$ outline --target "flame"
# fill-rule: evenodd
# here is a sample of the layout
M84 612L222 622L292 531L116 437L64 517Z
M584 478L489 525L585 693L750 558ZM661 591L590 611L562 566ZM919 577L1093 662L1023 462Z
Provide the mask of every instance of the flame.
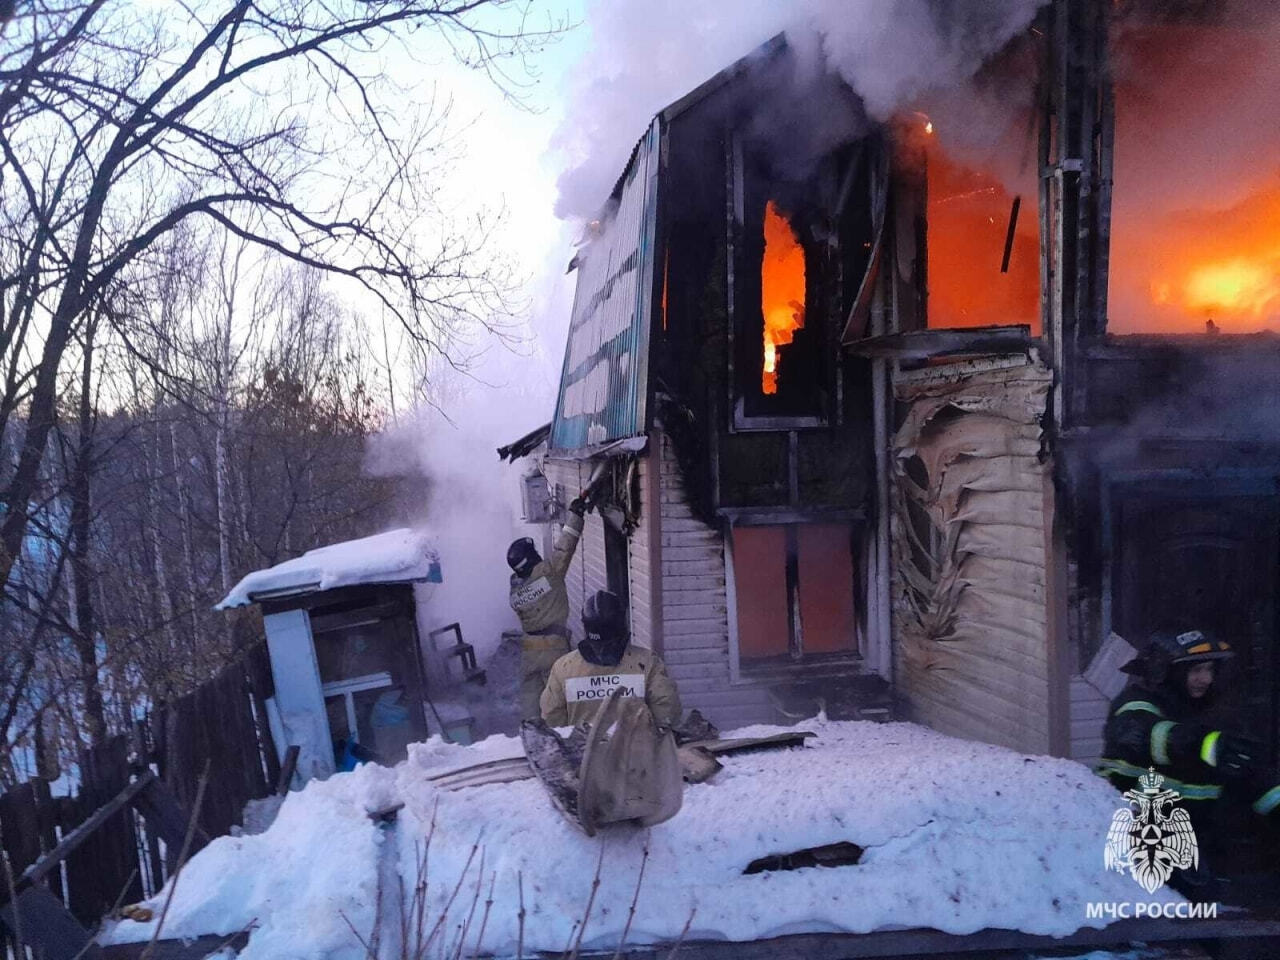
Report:
M1169 332L1200 332L1208 319L1225 332L1242 332L1280 325L1280 171L1275 172L1271 183L1259 187L1238 203L1222 209L1185 210L1151 216L1144 222L1136 222L1132 215L1119 219L1113 232L1111 316L1119 319L1119 329L1156 329Z
M926 144L928 205L927 262L928 293L927 318L930 328L944 328L1027 323L1037 335L1040 323L1039 236L1035 214L1024 201L1016 227L1008 272L1000 272L1013 197L1001 178L990 172L961 165L948 156L938 138Z
M763 329L763 365L762 392L774 395L777 391L777 371L780 360L778 348L792 343L795 330L803 329L805 314L805 256L803 248L789 222L771 199L766 205L763 228L764 246L761 269Z
M1196 22L1145 25L1128 28L1117 35L1117 53L1128 66L1116 82L1115 187L1112 209L1107 328L1114 333L1240 333L1280 327L1280 163L1276 160L1280 134L1274 118L1274 91L1280 87L1280 30L1272 23L1215 25Z

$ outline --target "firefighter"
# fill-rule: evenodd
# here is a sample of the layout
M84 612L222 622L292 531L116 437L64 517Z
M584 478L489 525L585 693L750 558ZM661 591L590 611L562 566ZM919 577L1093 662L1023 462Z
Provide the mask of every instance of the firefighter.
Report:
M581 538L587 510L592 506L587 498L579 496L569 504L570 516L557 535L550 559L545 561L538 552L532 538L526 537L514 540L507 550L507 561L511 569L509 602L519 618L523 635L521 639L521 681L519 695L522 720L539 717L539 699L553 664L569 650L570 633L567 626L569 604L565 582L565 576Z
M1253 740L1209 723L1208 711L1215 701L1217 665L1234 655L1227 643L1199 629L1177 633L1162 630L1153 635L1145 651L1122 669L1136 677L1113 702L1105 728L1104 754L1098 770L1123 792L1137 787L1137 777L1152 767L1165 777L1164 786L1177 791L1196 831L1202 853L1223 839L1216 836L1217 802L1226 792L1247 801L1254 811L1274 821L1280 817L1280 784L1263 766L1262 748Z
M671 728L679 723L682 713L679 694L661 659L651 651L630 644L625 610L618 596L602 589L589 598L582 614L584 637L575 650L565 654L556 661L541 696L541 716L551 726L577 725L590 719L603 701L621 687L624 696L642 697L660 726Z

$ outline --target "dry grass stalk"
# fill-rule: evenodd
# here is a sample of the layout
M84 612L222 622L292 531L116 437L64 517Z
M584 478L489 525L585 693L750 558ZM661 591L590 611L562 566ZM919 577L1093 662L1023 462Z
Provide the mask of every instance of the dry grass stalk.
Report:
M483 875L485 859L485 851L481 849L479 868L472 902L469 909L467 917L461 928L455 949L450 952L451 960L460 960L479 900L480 891L483 884Z
M639 895L649 855L649 834L646 832L646 839L642 854L642 859L634 892L630 905L627 919L612 960L620 960L623 948L625 944L635 916Z
M189 820L174 875L171 879L168 892L155 930L150 941L141 956L140 960L150 960L155 950L183 870L186 864L194 834L202 809L210 768L210 761L206 760L198 785L192 813Z
M666 960L674 960L678 953L681 946L685 940L695 915L696 915L696 907L691 910L689 916L684 925L680 934Z
M440 915L423 944L424 950L432 944L448 918L449 912L469 873L470 867L479 849L479 838L477 838L471 849L463 870L446 903L441 910Z
M591 889L580 925L568 960L577 960L580 950L581 944L591 913L600 882L604 853L604 843L602 838L600 845L600 850L598 860L593 879Z
M472 954L472 960L476 960L479 956L479 952L482 946L483 942L484 933L487 926L487 922L493 902L494 887L496 880L496 872L491 873L491 880L488 895L486 901L483 915L476 941L475 949Z
M518 925L517 960L523 960L523 945L524 927L526 912L523 895L522 876L522 871L518 871L518 882L519 902Z

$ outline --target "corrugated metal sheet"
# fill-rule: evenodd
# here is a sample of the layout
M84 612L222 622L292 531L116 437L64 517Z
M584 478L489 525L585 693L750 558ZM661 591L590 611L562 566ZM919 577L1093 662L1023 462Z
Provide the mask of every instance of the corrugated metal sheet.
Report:
M648 370L661 125L656 117L637 147L615 193L616 211L603 236L593 241L579 256L578 279L550 443L553 454L568 454L645 432Z

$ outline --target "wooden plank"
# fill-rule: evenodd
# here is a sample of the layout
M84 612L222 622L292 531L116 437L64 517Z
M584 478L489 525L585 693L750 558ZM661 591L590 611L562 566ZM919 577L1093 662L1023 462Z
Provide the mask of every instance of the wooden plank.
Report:
M155 774L148 770L137 780L130 784L115 797L96 811L80 825L64 836L55 848L26 868L17 880L19 884L36 882L77 849L104 823L119 811L151 783L155 782Z
M15 902L0 907L0 919L16 935L20 927L22 942L29 947L35 947L38 955L46 960L101 960L103 953L92 941L89 934L48 889L42 886L31 886L20 892Z
M686 745L701 747L714 756L731 755L748 752L804 746L806 740L817 735L811 731L796 731L764 737L723 739L694 742Z
M163 840L167 848L176 854L184 841L190 816L165 783L158 779L153 779L131 800L131 805L145 818L148 828ZM190 855L207 845L212 837L197 823L193 833Z
M58 802L52 798L48 781L39 779L32 781L37 809L37 827L39 835L41 853L48 853L58 844L57 830L60 825ZM61 872L57 871L46 880L55 896L61 900L64 894Z
M165 939L156 941L150 955L151 960L201 960L220 949L227 948L238 954L247 945L250 935L247 930L229 936L209 935L189 940ZM104 960L139 960L148 947L148 940L135 943L104 945L98 955Z
M1008 325L949 330L938 329L909 331L867 338L846 345L847 351L857 356L902 360L922 360L934 357L970 354L1014 354L1027 352L1036 342L1031 336L1027 325Z
M41 853L39 841L40 835L35 788L31 783L23 783L0 796L0 841L8 855L12 870L21 871L37 860Z
M275 791L277 795L283 795L288 792L295 773L300 750L300 745L292 744L287 747L284 758L281 764Z

